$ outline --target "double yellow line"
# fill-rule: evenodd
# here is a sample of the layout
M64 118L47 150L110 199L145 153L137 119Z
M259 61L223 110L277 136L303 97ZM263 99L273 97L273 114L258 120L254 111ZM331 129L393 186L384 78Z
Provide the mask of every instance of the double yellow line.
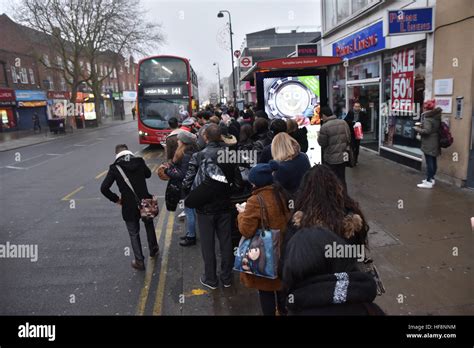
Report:
M164 202L161 208L159 218L155 232L159 243L163 231L166 223L166 233L163 248L160 249L160 254L162 257L160 272L156 294L153 309L153 315L160 315L162 311L166 278L171 240L175 216L173 212L168 212L165 208L165 204ZM153 274L155 269L156 259L149 258L144 283L139 296L136 314L139 315L144 315L147 302L149 295ZM166 214L168 218L166 222Z

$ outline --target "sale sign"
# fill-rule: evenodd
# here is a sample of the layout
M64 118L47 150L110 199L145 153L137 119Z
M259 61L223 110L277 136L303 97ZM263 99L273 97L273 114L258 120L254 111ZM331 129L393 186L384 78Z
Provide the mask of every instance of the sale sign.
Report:
M392 57L391 70L391 108L393 111L414 112L414 87L415 65L415 53L414 49L406 49L394 53Z

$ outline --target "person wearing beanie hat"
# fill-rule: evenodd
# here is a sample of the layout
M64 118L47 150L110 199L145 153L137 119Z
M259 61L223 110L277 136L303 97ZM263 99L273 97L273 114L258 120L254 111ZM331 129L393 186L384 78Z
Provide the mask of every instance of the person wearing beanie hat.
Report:
M274 181L273 172L277 170L279 166L276 161L272 161L269 163L264 163L258 164L251 169L249 173L248 179L250 183L257 187L263 187L268 185L272 185Z
M261 228L262 224L262 219L259 198L263 201L267 215L266 219L269 229L280 230L280 244L281 246L285 234L287 223L290 217L290 212L288 208L288 199L286 194L281 187L273 182L273 172L278 169L278 163L274 161L270 163L258 164L250 170L249 177L249 181L253 187L252 195L245 204L236 206L239 213L237 218L239 231L244 238L252 238L256 233L257 229ZM259 293L261 307L264 315L274 316L277 312L282 315L286 314L285 303L285 299L283 295L280 291L282 283L280 279L270 279L246 273L240 273L240 280L246 287L257 289ZM274 262L279 262L279 260L274 260Z

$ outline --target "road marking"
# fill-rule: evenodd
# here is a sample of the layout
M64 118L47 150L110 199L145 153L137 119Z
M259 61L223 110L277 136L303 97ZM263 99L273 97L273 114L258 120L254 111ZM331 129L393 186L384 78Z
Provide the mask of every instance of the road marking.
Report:
M29 168L21 167L9 166L5 166L5 168L20 170L25 170Z
M167 227L164 244L164 248L163 255L157 289L155 301L153 311L153 315L162 315L162 310L164 294L168 263L169 251L174 222L174 213L170 213L168 219Z
M189 292L184 294L186 296L184 297L200 296L210 293L206 290L202 289L193 289Z
M73 144L75 145L71 145L73 146L80 147L84 147L89 145L79 144Z
M146 273L144 283L140 293L137 308L136 315L144 315L146 305L150 288L150 286L153 274L156 261L156 256L154 259L150 258L148 260ZM164 225L165 217L167 210L165 210L165 204L164 202L160 211L161 213L159 217L158 222L156 226L155 232L158 243L159 242Z
M80 186L80 187L70 193L62 198L62 201L66 201L68 200L75 194L84 188L84 186Z
M107 170L104 171L98 174L95 178L95 179L99 179L103 176L109 171Z
M51 156L61 156L62 154L47 153L46 155Z

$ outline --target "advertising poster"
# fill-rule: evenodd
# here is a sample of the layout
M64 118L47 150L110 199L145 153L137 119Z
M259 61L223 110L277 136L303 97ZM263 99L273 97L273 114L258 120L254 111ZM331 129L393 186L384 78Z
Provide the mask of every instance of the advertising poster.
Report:
M264 90L265 110L270 119L279 118L294 118L301 116L312 118L315 106L320 102L320 91L319 76L289 76L282 78L265 78L263 82L264 86Z
M270 119L286 119L291 118L296 120L300 126L304 126L307 128L308 148L307 154L312 166L321 163L321 149L317 141L320 127L319 122L313 122L318 115L316 115L320 101L320 83L319 76L292 76L276 78L263 78L264 92L265 110Z
M87 120L94 120L96 119L95 104L93 103L84 103L84 119Z
M415 55L414 49L406 49L394 53L392 57L391 70L391 97L392 105L391 107L392 111L407 112L414 112L414 89Z

